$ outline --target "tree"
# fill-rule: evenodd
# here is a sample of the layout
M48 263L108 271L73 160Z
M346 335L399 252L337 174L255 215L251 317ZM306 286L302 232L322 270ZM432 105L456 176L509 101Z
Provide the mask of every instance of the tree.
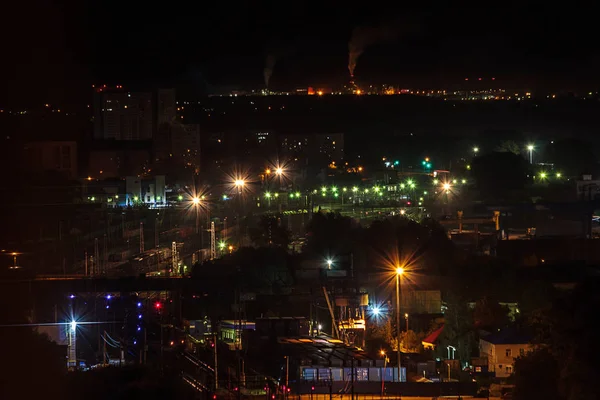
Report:
M549 348L540 348L519 357L515 360L514 371L514 382L515 386L514 397L515 400L543 399L546 400L556 400L560 399L556 384L559 379L558 365Z
M531 387L529 378L536 375L538 368L546 371L535 386L546 385L567 400L600 398L600 389L596 381L600 373L600 367L597 361L597 354L600 354L600 344L596 336L596 321L592 317L600 306L600 280L588 278L585 282L581 283L570 293L564 293L556 299L550 308L533 313L529 323L536 331L536 342L540 348L533 354L522 359L515 368L516 391L524 394L522 398L536 389ZM555 363L556 373L550 368Z
M506 140L498 144L494 150L495 152L506 153L511 153L517 155L521 154L520 153L520 149L518 145L514 141L510 140Z
M264 215L262 215L256 225L250 229L249 235L254 244L259 247L272 246L279 246L287 248L290 240L290 235L288 230L281 226L281 224L278 218Z
M476 302L473 314L474 326L479 329L483 329L487 331L495 331L505 327L510 323L509 310L507 307L501 305L496 301L486 296Z
M401 351L408 353L416 353L420 352L421 346L421 341L418 335L412 330L408 330L410 331L405 331L401 333L400 341L401 345Z
M472 174L475 179L477 187L484 198L505 198L510 192L523 189L526 183L528 166L524 158L511 152L493 152L474 159L472 165Z
M455 357L463 362L470 361L475 343L471 315L468 309L465 299L455 293L449 292L446 297L447 299L447 308L444 314L444 328L439 338L439 343L436 349L437 355L441 358L447 358L447 346L452 346L456 348Z
M314 214L308 225L307 232L307 241L305 247L305 251L319 257L340 254L347 254L353 249L356 235L360 231L359 227L351 218L342 216L338 213L329 213L325 214L320 212Z
M596 174L598 167L598 161L592 150L593 146L589 143L573 138L569 138L556 141L546 148L546 156L554 165L555 170L560 172L565 176L578 176L584 173Z

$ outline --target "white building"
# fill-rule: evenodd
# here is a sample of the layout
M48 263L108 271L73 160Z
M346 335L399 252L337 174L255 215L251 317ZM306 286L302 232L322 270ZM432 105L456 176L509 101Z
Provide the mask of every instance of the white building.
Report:
M142 203L155 206L165 204L166 199L165 180L165 175L159 175L152 178L143 178L131 176L126 177L126 197L125 204L128 206Z
M488 365L488 372L494 372L497 378L505 378L511 375L514 371L514 363L516 358L533 349L533 345L530 342L530 337L513 328L508 328L501 331L486 336L480 339L479 345L480 357L487 357Z

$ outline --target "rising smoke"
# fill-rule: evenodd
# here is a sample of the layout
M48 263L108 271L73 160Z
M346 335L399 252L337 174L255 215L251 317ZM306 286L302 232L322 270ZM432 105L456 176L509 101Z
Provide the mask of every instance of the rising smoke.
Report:
M264 71L263 70L264 77L264 82L266 87L268 89L270 80L277 58L274 54L270 54L266 56Z
M348 45L349 52L348 69L351 77L353 78L358 59L363 52L370 46L380 42L393 39L399 35L401 25L398 23L388 24L372 27L374 26L359 26L354 29Z

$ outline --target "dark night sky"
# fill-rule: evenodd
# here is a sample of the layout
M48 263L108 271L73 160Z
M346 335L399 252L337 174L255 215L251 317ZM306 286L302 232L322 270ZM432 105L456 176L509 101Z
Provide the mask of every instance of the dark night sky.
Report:
M0 108L41 102L72 103L94 82L139 86L190 83L198 85L234 85L258 87L262 84L265 56L270 53L278 55L271 82L273 87L288 87L346 79L348 42L354 26L399 26L397 38L369 46L359 59L356 75L366 81L433 86L460 82L467 76L497 77L501 81L516 82L535 88L587 89L596 87L600 60L596 37L595 9L568 9L566 4L534 6L524 2L497 2L495 6L474 7L427 4L391 8L388 2L331 2L316 3L291 1L197 2L67 1L36 0L32 2L19 2L11 6L11 15L2 26L4 61Z

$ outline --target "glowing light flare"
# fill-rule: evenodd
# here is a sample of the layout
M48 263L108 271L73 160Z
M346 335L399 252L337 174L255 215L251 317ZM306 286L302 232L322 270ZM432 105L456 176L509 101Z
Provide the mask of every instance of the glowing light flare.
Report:
M72 331L76 331L77 325L77 321L74 320L70 322L70 326Z

